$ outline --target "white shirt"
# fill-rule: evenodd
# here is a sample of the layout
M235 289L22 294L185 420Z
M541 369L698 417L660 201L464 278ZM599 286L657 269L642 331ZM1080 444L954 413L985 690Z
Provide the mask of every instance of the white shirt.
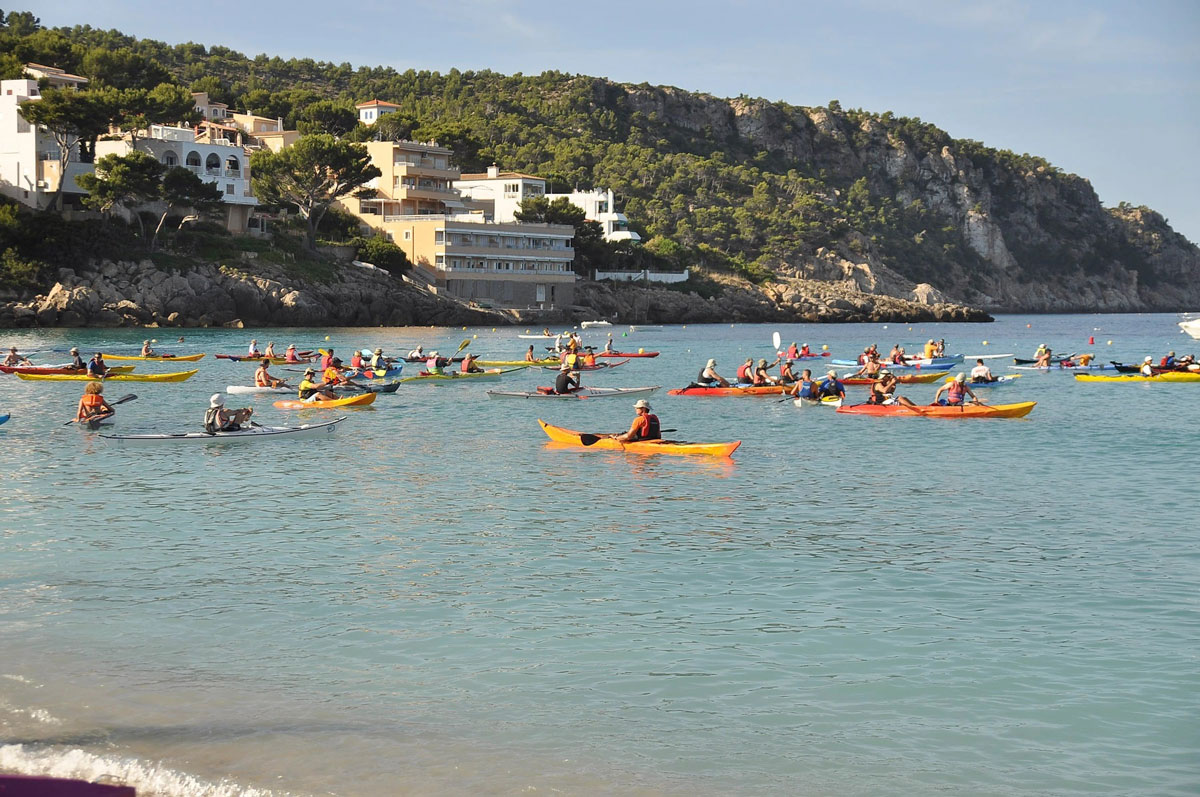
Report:
M985 365L978 365L971 369L970 374L973 380L977 378L990 380L991 374L989 367Z

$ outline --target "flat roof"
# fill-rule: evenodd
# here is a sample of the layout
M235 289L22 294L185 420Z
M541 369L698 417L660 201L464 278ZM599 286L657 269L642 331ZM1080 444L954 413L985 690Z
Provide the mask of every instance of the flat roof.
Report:
M512 179L527 179L545 182L545 178L518 172L500 172L497 177L491 177L486 173L476 173L462 174L459 179L464 180Z

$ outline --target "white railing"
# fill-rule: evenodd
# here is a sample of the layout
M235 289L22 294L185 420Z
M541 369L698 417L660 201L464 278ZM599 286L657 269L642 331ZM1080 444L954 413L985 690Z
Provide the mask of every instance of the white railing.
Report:
M600 280L629 281L637 281L641 280L649 282L668 283L679 283L687 281L689 277L689 270L685 268L684 272L656 272L647 270L637 271L595 271L593 279Z

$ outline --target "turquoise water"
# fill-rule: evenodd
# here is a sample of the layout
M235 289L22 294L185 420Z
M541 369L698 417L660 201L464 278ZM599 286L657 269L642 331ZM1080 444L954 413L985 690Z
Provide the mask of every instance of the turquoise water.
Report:
M632 400L553 402L488 400L486 384L408 385L349 416L336 437L241 447L211 445L126 449L62 423L71 417L82 385L0 379L0 474L0 768L79 775L118 774L154 794L668 794L910 795L1194 794L1200 791L1200 600L1200 532L1195 521L1199 385L1078 385L1067 374L1028 374L986 400L1040 402L1027 420L965 422L851 417L765 398L680 399L663 393L690 380L710 355L728 375L744 357L769 355L771 332L846 356L874 341L883 349L945 336L952 352L1030 354L1040 342L1120 360L1200 349L1166 316L1005 316L992 325L678 326L621 337L620 346L664 352L584 381L609 386L664 385L651 399L664 426L691 440L743 440L732 461L549 448L534 419L597 432L627 427ZM467 335L481 354L518 358L526 346L513 329L188 330L181 351L241 352L249 338L313 346L453 349ZM249 378L253 367L208 359L184 385L109 385L109 398L136 392L111 431L174 431L198 426L210 393ZM0 333L4 348L137 348L143 331L62 331ZM331 418L274 410L265 397L252 400L262 423ZM550 373L505 375L503 388L550 384ZM904 386L903 394L927 402L935 386Z

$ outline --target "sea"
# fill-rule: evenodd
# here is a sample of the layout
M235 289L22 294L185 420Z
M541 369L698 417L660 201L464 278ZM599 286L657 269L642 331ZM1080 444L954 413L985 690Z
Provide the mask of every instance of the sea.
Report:
M254 366L212 357L245 351L250 340L309 348L454 351L463 342L485 358L520 359L530 343L517 328L0 330L0 343L60 363L69 347L135 354L147 334L170 353L209 352L184 384L109 384L107 398L136 394L99 433L70 426L82 383L24 381L0 374L0 454L0 770L129 783L142 795L959 795L1194 795L1200 793L1200 384L1077 383L1069 373L1008 370L1044 342L1060 353L1092 351L1100 363L1200 350L1169 314L1001 316L991 324L686 325L582 330L585 344L661 354L583 377L592 386L662 386L649 400L673 439L743 442L731 459L642 455L549 445L536 419L587 432L623 431L633 418L633 399L493 400L485 391L553 384L550 371L515 371L491 383L408 383L362 410L275 410L269 397L232 396L270 426L346 417L337 434L312 440L121 447L103 434L198 431L211 394L250 381ZM700 398L665 395L692 380L710 356L727 376L747 357L774 359L773 335L848 358L870 343L916 351L931 337L1021 379L979 394L989 403L1038 402L1026 419L976 421L852 416L766 397ZM902 394L928 403L937 385L902 385ZM138 372L179 370L171 364L138 363Z

